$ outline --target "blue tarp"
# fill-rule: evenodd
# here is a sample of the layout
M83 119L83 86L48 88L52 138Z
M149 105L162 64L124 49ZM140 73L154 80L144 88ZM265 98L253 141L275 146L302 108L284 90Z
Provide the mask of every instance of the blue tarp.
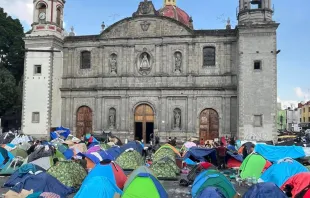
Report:
M35 192L51 192L57 194L63 198L67 197L68 195L73 193L73 188L68 187L64 185L55 178L52 176L44 172L40 173L36 175L30 174L25 174L21 177L19 177L19 174L17 170L9 179L5 182L4 187L14 187L11 189L17 192L21 192L22 189L28 190L32 190Z
M291 161L286 161L274 164L270 167L261 175L260 180L264 181L265 182L271 182L275 183L278 187L281 187L290 177L302 172L308 172L308 169L298 162L294 160L289 160Z
M60 135L66 138L70 135L71 131L70 133L70 129L66 128L65 128L61 126L62 127L58 127L57 126L56 131L58 131Z
M276 146L261 144L257 144L255 147L255 152L261 155L266 159L272 162L275 162L281 159L288 157L295 159L302 158L306 156L304 151L302 147L300 146Z
M203 148L195 147L191 147L186 153L183 159L189 158L194 161L204 162L207 161L207 157L210 157L212 162L216 162L216 150L214 149Z
M75 194L74 198L83 198L87 197L92 198L110 198L114 197L115 193L122 195L122 191L113 183L108 179L105 177L95 176L97 177L92 177L92 178L84 182L83 183L80 189L76 195Z
M191 166L197 165L197 163L188 158L183 161L188 165L192 165Z
M132 141L130 142L126 143L128 144L122 145L120 148L122 154L125 150L126 150L131 148L135 150L141 154L142 156L142 152L144 148L142 147L144 146L140 145L142 144L136 141Z
M71 159L74 155L74 153L72 149L68 149L64 152L63 153L63 154L66 158L67 160Z
M204 189L201 194L196 197L198 198L225 198L225 197L218 188L214 187L208 187Z
M122 152L121 153L120 147L116 146L112 147L105 151L110 154L114 159L115 160L119 157Z
M252 186L243 196L243 198L287 198L287 197L282 191L282 190L273 183L269 182L265 182L267 183L259 183L255 185Z

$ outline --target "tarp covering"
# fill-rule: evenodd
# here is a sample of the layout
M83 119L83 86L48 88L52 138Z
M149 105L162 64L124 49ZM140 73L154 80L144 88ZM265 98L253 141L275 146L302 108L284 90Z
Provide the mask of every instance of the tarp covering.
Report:
M18 172L16 172L5 182L4 187L13 187L13 191L19 192L23 189L28 190L32 190L35 192L51 192L59 195L63 198L68 197L66 196L72 193L73 193L73 189L64 185L55 178L52 176L44 172L42 172L36 175L27 173L20 177L19 176Z
M34 161L30 162L31 163L41 167L45 170L48 170L53 164L53 159L50 157L43 157L41 158L40 158ZM24 163L26 164L27 162L27 158Z
M270 182L265 182L267 183L259 183L252 186L251 187L243 196L243 198L287 198L287 197L275 184Z
M78 188L82 183L87 174L85 170L80 164L70 161L64 161L62 162L58 162L58 164L57 165L50 168L47 172L51 175L57 179L62 183L67 186L72 187Z
M209 156L210 157L212 161L216 161L216 150L214 149L203 148L197 147L191 147L186 153L183 158L185 158L183 159L189 158L194 161L198 161L202 162L207 161L207 157Z
M126 175L125 174L120 166L113 162L110 163L105 165L103 165L99 164L95 166L87 176L83 182L83 184L94 177L98 177L97 176L101 177L105 177L109 179L112 183L116 185L122 190L127 179Z
M115 194L115 193L122 194L122 191L112 182L107 178L105 177L95 176L97 177L93 177L85 182L83 184L78 192L74 197L75 198L87 198L85 197L94 198L113 198Z
M120 147L121 153L126 152L124 151L131 148L135 150L142 155L142 152L144 148L142 146L140 142L135 141L131 141L127 143L128 144L123 145Z
M305 172L309 172L308 169L295 160L285 159L284 161L277 163L274 164L265 171L260 178L259 181L267 182L271 182L275 183L278 187L280 187L291 177L299 173Z
M310 172L303 172L305 173L300 173L295 175L291 177L282 185L281 189L284 190L285 186L287 185L291 185L293 188L291 192L293 196L291 197L294 197L304 189L309 186L310 182Z
M232 198L236 195L236 191L234 187L226 177L222 174L215 170L210 169L202 172L196 177L194 183L193 182L191 193L193 198L196 198L205 188L210 187L215 187L219 189L224 196L228 198Z
M122 153L119 146L114 146L105 151L108 153L112 156L113 156L114 160L116 160L121 154Z
M125 170L133 170L139 167L144 164L144 162L142 157L137 151L133 150L128 150L124 152L116 159L116 163Z
M204 189L201 193L201 194L198 195L197 198L226 198L221 192L218 188L214 187L208 187Z
M148 173L140 173L136 175L136 176L128 185L127 182L126 182L122 198L168 198L168 194L167 193L161 184L152 174Z
M53 155L53 151L50 146L46 146L48 145L44 146L40 146L36 147L35 151L31 153L28 157L28 163L43 157L48 157Z
M284 158L289 157L293 159L296 159L305 157L305 153L302 147L300 146L276 146L260 144L257 144L255 147L255 152L260 154L261 155L266 159L272 162L275 162L279 160Z

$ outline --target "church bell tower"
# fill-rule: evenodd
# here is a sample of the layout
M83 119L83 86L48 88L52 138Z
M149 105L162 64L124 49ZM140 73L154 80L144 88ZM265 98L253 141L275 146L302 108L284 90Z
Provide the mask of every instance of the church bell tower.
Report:
M276 115L277 109L277 55L279 51L277 49L277 40L276 31L279 24L272 20L273 12L271 5L271 0L239 0L238 27L237 25L238 35L238 41L237 45L238 53L238 103L239 107L238 118L238 134L241 139L257 141L268 141L277 139Z
M61 101L60 90L62 73L63 59L63 34L64 30L63 25L63 13L65 2L65 0L33 0L33 17L32 30L24 37L25 45L25 57L24 76L23 99L22 128L23 133L37 137L49 137L50 128L60 126L61 124Z

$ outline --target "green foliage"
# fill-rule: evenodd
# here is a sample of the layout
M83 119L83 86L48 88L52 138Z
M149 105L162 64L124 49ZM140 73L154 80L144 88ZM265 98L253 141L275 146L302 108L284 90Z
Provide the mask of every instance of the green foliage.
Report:
M5 13L1 7L0 9L0 116L2 116L8 111L19 112L21 111L22 95L22 79L24 67L24 56L25 50L23 38L24 36L23 27L18 19L13 19Z

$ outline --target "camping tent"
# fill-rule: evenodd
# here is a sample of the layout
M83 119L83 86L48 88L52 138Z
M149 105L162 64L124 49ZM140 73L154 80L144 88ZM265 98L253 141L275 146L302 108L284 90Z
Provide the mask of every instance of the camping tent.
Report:
M226 177L222 174L215 170L210 169L202 172L197 176L192 186L192 188L191 193L193 198L194 198L198 197L203 190L208 187L215 187L219 189L224 196L228 198L232 198L236 195L236 191L234 187Z
M26 142L27 144L29 141L33 141L32 137L27 135L19 134L21 135L17 135L11 142L13 144L18 145L18 144Z
M53 166L46 172L48 173L57 179L62 183L67 186L72 187L79 187L82 183L87 174L84 168L79 164L72 161L61 161L63 162L58 162L58 164L54 166Z
M12 154L12 153L1 147L0 148L0 169L4 168L4 167L6 164L11 162L11 161L14 157ZM5 164L3 164L4 161L7 156L9 159L7 163Z
M261 176L259 180L261 182L271 182L275 183L278 187L280 187L291 177L299 173L305 172L309 172L307 168L302 165L298 162L292 159L287 158L279 162L274 164L265 171Z
M154 162L153 163L151 166L151 169L156 177L159 179L167 180L172 179L177 179L177 174L181 173L180 172L179 168L177 166L175 161L168 157L165 157L159 160Z
M155 152L153 159L153 161L156 161L161 159L165 157L170 157L171 159L175 159L177 157L181 157L180 153L172 146L170 144L166 144L162 146Z
M35 160L39 159L39 158L52 156L54 151L52 150L50 146L46 145L47 146L37 146L34 152L31 153L28 157L28 161L27 161L28 163Z
M12 159L12 161L10 161L4 166L0 172L0 175L10 175L14 173L18 168L19 170L19 167L21 167L24 161L24 159L19 157L15 157L17 158Z
M11 153L15 156L13 157L18 157L18 156L23 158L27 158L28 155L26 151L22 149L17 147L18 148L16 148L12 150L11 149Z
M228 151L226 157L227 163L227 167L229 168L240 167L243 161L243 159L242 155L232 153L231 151Z
M120 166L113 162L110 162L112 163L101 165L103 164L99 164L94 167L87 176L83 182L83 184L94 177L98 177L97 176L101 177L105 177L109 179L112 183L116 185L121 189L123 189L125 183L127 179L127 178L124 172Z
M11 132L7 132L0 135L0 144L7 144L11 142L15 137L15 134Z
M116 163L120 165L124 170L133 170L144 164L144 162L142 156L136 151L132 149L129 149L124 152L116 159Z
M181 148L180 151L184 152L188 151L191 147L196 147L197 145L193 142L185 142Z
M285 186L287 185L291 185L293 188L291 194L292 192L293 197L294 197L304 189L308 187L310 183L310 172L304 172L295 175L291 177L282 185L281 189L284 190Z
M131 148L135 150L142 155L142 152L144 148L143 147L141 143L137 141L131 141L126 144L121 146L120 148L121 152L125 152L124 151Z
M135 178L127 181L124 189L122 198L131 198L135 197L148 198L168 198L168 195L164 188L161 184L152 174L140 172L141 173L135 172L138 174L131 176Z
M114 197L116 193L121 195L123 193L122 192L112 181L105 177L95 176L84 182L80 189L74 197L75 198L83 198L87 197L94 198L110 198Z
M19 192L23 189L28 190L32 190L35 192L51 192L57 194L62 197L68 197L66 196L72 193L73 193L73 188L68 187L64 185L55 178L47 173L43 172L37 174L33 174L27 173L22 175L21 176L17 170L4 184L4 187L13 187L12 190Z
M270 182L265 182L267 183L259 183L252 186L248 190L243 196L243 198L260 198L264 197L273 198L287 198L287 197L275 184Z
M50 157L43 157L31 162L30 163L38 166L44 169L44 170L48 170L53 164L53 159L50 155ZM27 164L27 157L24 162L24 164Z
M101 151L97 152L94 152L89 154L85 153L87 154L82 153L78 153L79 156L85 157L85 159L87 162L87 169L91 170L91 169L95 167L95 165L100 163L102 161L106 159L110 160L114 160L112 159L114 158L105 151Z
M108 153L114 158L115 161L121 154L122 153L119 146L114 146L105 151Z
M211 160L212 163L216 164L216 150L214 149L203 148L197 147L191 147L185 154L183 158L185 158L183 159L189 158L194 161L197 161L202 162Z
M218 188L214 187L208 187L206 188L196 197L201 198L225 198L225 196L223 194Z
M242 179L251 178L255 177L256 179L260 178L260 177L264 171L264 169L269 168L267 167L271 166L271 163L258 154L250 154L252 155L248 155L242 163L239 170L240 172L240 176Z
M152 175L154 175L152 171L148 167L144 166L141 166L139 167L132 172L129 176L125 184L124 188L125 190L128 186L135 178L139 173L148 173Z

